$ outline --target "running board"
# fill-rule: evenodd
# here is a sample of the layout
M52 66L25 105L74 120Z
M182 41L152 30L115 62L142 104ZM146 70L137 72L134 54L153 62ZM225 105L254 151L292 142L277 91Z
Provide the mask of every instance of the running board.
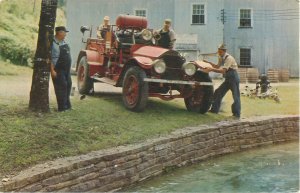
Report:
M115 86L116 85L116 81L110 79L106 77L98 78L100 77L94 76L92 78L97 81L108 84Z
M211 86L215 85L211 82L203 82L193 81L189 81L173 80L158 79L148 78L144 78L144 81L147 82L158 83L175 84L191 85L195 85L198 86L196 85L207 86Z

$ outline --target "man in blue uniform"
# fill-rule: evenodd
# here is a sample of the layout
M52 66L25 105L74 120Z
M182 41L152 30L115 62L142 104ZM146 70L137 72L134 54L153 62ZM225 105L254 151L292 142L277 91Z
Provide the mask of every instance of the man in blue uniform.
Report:
M70 49L68 45L65 41L66 33L68 32L66 28L64 26L60 26L55 28L55 32L56 32L54 39L53 38L51 57L51 76L53 81L58 107L58 111L60 111L71 110L70 95L72 84L70 72L71 66L71 60Z
M222 99L229 90L231 90L234 101L234 102L231 107L232 111L234 117L239 118L240 118L241 110L240 94L239 85L239 76L237 72L238 66L234 58L226 52L226 49L224 44L223 44L219 46L218 50L219 60L218 65L205 61L206 62L212 65L212 68L206 68L205 71L208 72L212 71L217 73L221 73L225 75L225 81L221 84L219 88L216 89L213 96L213 100L212 107L210 111L210 112L215 113L219 113Z

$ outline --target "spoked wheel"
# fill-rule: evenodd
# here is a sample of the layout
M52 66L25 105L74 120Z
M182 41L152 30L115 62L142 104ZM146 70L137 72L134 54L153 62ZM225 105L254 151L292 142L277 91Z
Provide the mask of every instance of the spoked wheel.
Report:
M212 103L213 91L214 91L213 86L200 86L196 88L195 89L190 97L184 99L187 110L193 112L202 113L202 114L206 113L209 109ZM211 78L209 77L207 73L205 73L198 71L196 75L196 80L200 82L212 82Z
M124 78L123 85L123 90L122 94L123 102L126 108L133 111L139 112L144 110L147 104L148 96L148 83L143 81L145 77L146 79L146 74L140 67L134 66L135 67L130 67L127 71Z
M130 75L132 76L128 77L128 82L126 83L124 88L125 90L124 92L126 93L125 98L126 96L126 100L130 106L135 105L135 104L138 100L138 94L139 96L138 92L139 90L138 86L138 82L137 77L134 76L134 75Z
M78 67L77 78L77 80L78 90L80 94L89 94L91 90L93 87L93 81L89 76L89 65L88 65L86 56L83 56L80 60Z

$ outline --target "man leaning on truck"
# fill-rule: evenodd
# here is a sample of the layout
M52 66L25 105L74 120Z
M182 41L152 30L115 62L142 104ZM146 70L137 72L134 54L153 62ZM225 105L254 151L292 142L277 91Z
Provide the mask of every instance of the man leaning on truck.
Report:
M212 107L210 111L210 112L215 113L219 113L222 99L229 90L231 90L234 101L234 102L231 107L232 111L234 117L239 118L240 118L241 108L240 96L239 83L239 76L237 72L238 66L234 58L226 52L226 48L224 44L221 44L218 48L219 61L218 65L211 63L213 62L204 61L211 64L213 66L210 68L206 68L205 71L208 72L212 71L217 73L221 73L225 75L225 80L215 91L213 96L213 100Z

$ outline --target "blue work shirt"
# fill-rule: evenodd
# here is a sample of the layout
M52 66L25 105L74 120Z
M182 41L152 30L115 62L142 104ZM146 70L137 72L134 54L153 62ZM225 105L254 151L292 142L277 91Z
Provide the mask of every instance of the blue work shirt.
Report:
M57 62L59 58L60 52L60 47L61 45L65 45L67 43L64 40L60 41L55 38L57 37L54 37L52 46L51 55L51 59L54 66L56 66Z

